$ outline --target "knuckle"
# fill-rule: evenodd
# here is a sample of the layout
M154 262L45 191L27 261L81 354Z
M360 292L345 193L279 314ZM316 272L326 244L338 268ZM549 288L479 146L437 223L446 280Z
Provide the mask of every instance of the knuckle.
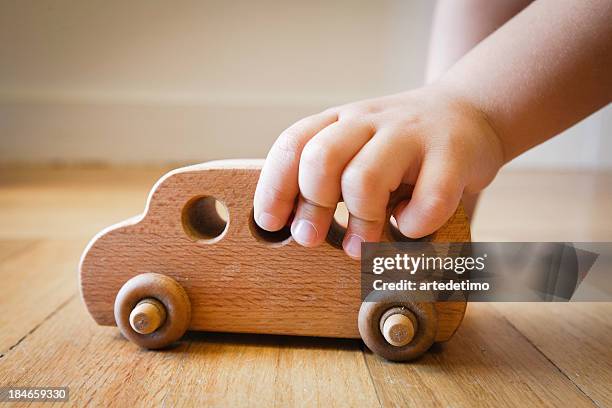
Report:
M339 147L332 143L324 143L315 139L314 139L306 144L302 152L300 165L304 167L306 171L320 172L327 173L338 165L338 160L341 154L339 150Z
M310 202L323 207L331 207L335 206L337 198L340 192L336 176L339 173L338 168L338 154L337 149L333 144L311 141L305 146L300 159L299 170L299 185L302 196Z
M284 131L278 138L274 145L272 150L274 154L278 154L283 159L295 159L298 155L303 146L303 143L296 128L291 127Z
M341 187L343 198L350 213L355 216L361 219L371 221L375 221L384 216L385 207L386 203L380 203L382 194L379 174L373 170L369 169L359 169L352 167L348 167L342 175L341 180Z
M358 120L374 112L374 109L367 104L362 102L357 102L342 107L338 114L339 120Z
M436 220L447 215L454 210L454 203L453 196L447 192L439 191L434 191L424 197L423 197L419 206L420 212L424 217L430 220Z
M266 201L271 202L278 201L288 203L294 203L295 198L290 192L285 189L283 189L271 184L266 185L258 186L256 193L258 198L260 197Z
M459 137L451 133L446 133L443 137L441 141L446 147L446 149L449 155L457 154L465 150L466 144L466 139L462 137Z
M401 116L401 111L395 119L395 125L394 127L397 132L402 134L409 135L420 134L421 132L423 119L418 116Z
M335 106L327 108L320 113L320 115L325 116L338 116L339 108Z
M349 106L345 108L340 112L339 119L343 121L353 120L356 118L362 117L363 115L367 114L367 110L361 107L355 106Z
M377 188L380 182L380 179L377 173L371 169L367 168L359 168L349 165L342 174L341 181L342 193L350 197L365 198L371 195Z

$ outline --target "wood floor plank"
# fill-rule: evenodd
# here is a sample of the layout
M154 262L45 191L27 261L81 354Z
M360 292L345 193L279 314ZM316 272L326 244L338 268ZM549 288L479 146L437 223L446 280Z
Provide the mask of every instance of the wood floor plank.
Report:
M600 407L612 406L612 303L554 303L548 304L514 303L496 304L496 308L539 350Z
M171 406L190 404L201 406L250 406L254 404L261 406L304 406L377 406L378 401L357 341L352 340L324 339L254 335L202 334L195 335L205 341L195 341L189 344L182 366L184 371L197 374L176 376L170 393L166 401Z
M63 191L58 191L52 188L19 188L3 189L0 193L0 239L68 239L86 237L91 237L105 227L140 213L144 210L147 193L144 188L134 191L123 191L105 186L92 185L70 188Z
M343 340L197 333L190 335L174 349L155 352L142 350L120 337L116 328L96 326L86 313L79 299L74 298L0 360L0 384L18 385L41 384L48 386L70 386L71 405L107 406L116 400L127 406L266 406L378 406L378 401L357 341Z
M540 171L508 169L503 169L491 185L485 189L481 196L472 226L472 238L476 241L516 241L520 242L539 241L564 241L577 242L600 241L606 242L612 240L612 219L609 215L612 204L612 171L606 171Z
M107 226L143 212L149 191L157 179L166 172L167 168L159 167L142 169L136 168L26 168L5 168L0 173L0 238L9 239L56 239L89 238Z
M51 387L70 386L70 401L72 406L110 406L113 401L120 401L125 406L134 406L144 397L150 406L161 405L165 392L165 385L171 381L171 376L176 373L178 359L184 350L180 348L164 353L149 352L132 347L121 339L116 329L97 327L88 316L80 299L75 297L24 339L18 346L8 352L0 361L0 383L15 386L37 385Z
M36 240L0 240L0 263L6 259L15 255L24 250L30 246L36 243Z
M40 241L20 251L14 256L6 258L0 265L0 278L3 283L0 287L0 308L2 312L0 316L0 354L4 353L71 297L77 295L77 268L79 256L85 244L83 240L69 241Z
M411 406L426 407L449 406L457 407L492 406L561 406L584 407L594 406L590 399L585 395L565 376L518 332L489 304L479 303L470 305L463 323L452 340L440 348L438 352L431 352L412 364L395 364L384 361L370 353L366 354L367 362L383 406Z

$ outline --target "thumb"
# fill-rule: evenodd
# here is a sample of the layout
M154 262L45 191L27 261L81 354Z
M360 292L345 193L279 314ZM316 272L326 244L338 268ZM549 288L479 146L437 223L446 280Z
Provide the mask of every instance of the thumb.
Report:
M435 163L431 161L424 163L419 174L410 202L400 202L395 208L393 213L397 221L400 232L404 235L411 238L420 238L436 231L452 216L459 204L465 184L461 173L456 166L449 162L437 159Z

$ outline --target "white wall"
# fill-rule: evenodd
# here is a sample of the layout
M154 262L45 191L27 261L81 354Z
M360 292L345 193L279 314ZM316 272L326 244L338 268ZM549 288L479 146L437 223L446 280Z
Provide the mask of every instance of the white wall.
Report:
M167 1L145 0L129 1L7 0L0 3L0 162L32 161L77 162L196 162L217 158L262 157L280 131L300 117L332 105L418 86L422 81L433 2L424 0L258 1ZM612 159L601 151L611 148L612 112L605 111L515 163L519 166L543 165L583 167L612 165Z

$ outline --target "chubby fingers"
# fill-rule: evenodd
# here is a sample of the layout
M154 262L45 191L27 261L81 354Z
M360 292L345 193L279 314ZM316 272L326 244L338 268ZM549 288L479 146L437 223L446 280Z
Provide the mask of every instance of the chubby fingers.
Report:
M369 123L355 119L344 119L329 125L306 143L300 159L298 181L301 196L299 200L291 230L294 238L299 244L306 246L314 246L320 244L327 235L340 194L341 175L345 167L373 135L373 129Z
M409 134L405 126L376 129L369 121L355 117L338 118L337 111L327 111L301 120L283 132L271 149L261 173L254 198L254 217L259 226L269 231L275 231L284 228L295 206L297 210L290 229L295 241L304 246L319 245L327 235L338 200L342 196L349 213L349 220L343 244L346 253L357 260L361 255L361 242L378 242L388 219L387 208L390 194L403 183L416 183L410 201L401 203L393 210L399 230L408 237L417 238L430 234L443 225L456 209L466 183L462 164L447 152L436 150L425 151L422 136Z
M418 155L420 151L415 139L391 129L382 129L368 142L346 167L341 178L342 195L349 213L349 221L343 244L344 251L352 258L359 259L361 255L361 242L378 242L387 221L387 206L391 192L396 190L402 182L405 175L410 173L411 167L418 166L419 160Z
M315 115L307 117L297 122L282 133L273 145L269 152L259 178L254 199L254 219L261 228L270 231L277 231L284 227L293 210L299 192L298 181L298 169L301 153L306 143L318 132L337 120L337 113L333 111L326 111Z

